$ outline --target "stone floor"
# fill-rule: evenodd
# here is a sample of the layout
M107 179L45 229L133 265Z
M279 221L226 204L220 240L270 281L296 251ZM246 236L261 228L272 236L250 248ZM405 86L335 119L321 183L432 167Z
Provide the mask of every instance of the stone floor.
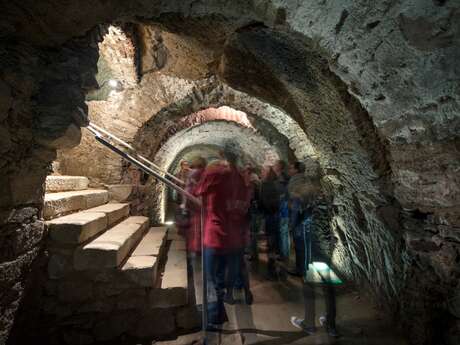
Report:
M292 344L317 344L370 345L403 345L407 344L402 337L384 316L365 296L347 286L341 287L337 290L337 325L341 336L337 339L328 337L324 330L320 328L317 334L313 336L308 336L291 325L290 320L291 315L303 316L303 300L300 279L291 276L284 282L274 282L266 279L266 270L262 262L258 267L252 267L251 285L254 296L254 304L250 306L239 303L233 306L227 305L228 322L224 324L220 334L212 332L208 334L208 345L245 344L273 345ZM180 337L173 341L154 343L164 345L177 345L200 344L201 334L196 333ZM316 312L319 317L324 310L324 306L321 289L317 289Z

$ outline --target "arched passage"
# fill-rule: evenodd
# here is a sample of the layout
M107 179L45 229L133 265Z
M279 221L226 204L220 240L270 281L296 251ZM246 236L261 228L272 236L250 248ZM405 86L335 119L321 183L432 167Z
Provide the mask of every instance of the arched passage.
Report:
M184 150L199 145L210 145L214 147L223 147L227 141L237 143L241 149L241 161L243 167L245 163L250 163L256 166L269 165L273 165L279 159L287 159L281 152L280 148L269 144L264 137L259 134L254 133L249 129L235 125L230 122L215 121L211 121L178 132L165 143L155 155L154 162L165 171L170 171L173 163ZM153 194L163 197L156 202L153 202L153 209L158 204L161 208L161 219L163 219L166 211L165 206L165 187L160 184Z
M113 2L97 1L88 5L78 1L68 3L34 2L25 7L13 2L2 4L2 53L5 69L1 82L3 173L1 180L6 192L1 202L6 236L2 268L10 272L4 285L14 292L4 305L6 330L10 328L32 261L36 258L44 231L40 217L43 206L43 182L57 148L68 148L78 143L80 136L78 127L86 123L84 97L87 90L93 88L97 54L98 30L91 30L98 24L123 18L127 22L136 17L158 23L177 35L190 30L190 36L217 53L197 70L199 75L216 72L230 84L278 105L298 120L310 139L327 178L323 183L333 197L337 209L335 230L344 234L343 267L349 277L372 282L377 271L378 296L389 296L395 310L402 310L403 320L414 318L421 322L407 322L414 341L427 342L435 334L454 329L456 324L451 307L438 307L455 296L458 252L455 230L458 226L458 181L457 177L458 135L458 42L458 7L455 2L424 0L379 4L352 2L326 2L294 4L276 1L210 2L205 4L193 2ZM369 115L354 103L345 112L342 106L353 98L346 95L346 89L364 105ZM358 243L355 236L363 227L370 236L365 243ZM125 134L135 133L127 122L117 123ZM406 296L407 300L422 299L424 303L414 306L398 296ZM449 322L442 326L435 324L436 319L445 317ZM268 29L247 25L262 22ZM329 72L329 68L343 80L343 84ZM311 90L322 95L304 97ZM310 54L304 54L303 45L309 46ZM192 85L190 81L180 81L180 86ZM316 59L318 52L329 59ZM327 77L315 79L315 72ZM442 85L433 85L433 80L442 81ZM168 104L159 102L155 105L160 108ZM314 78L303 81L305 74ZM431 160L435 163L427 167L426 162ZM420 297L419 290L428 291Z

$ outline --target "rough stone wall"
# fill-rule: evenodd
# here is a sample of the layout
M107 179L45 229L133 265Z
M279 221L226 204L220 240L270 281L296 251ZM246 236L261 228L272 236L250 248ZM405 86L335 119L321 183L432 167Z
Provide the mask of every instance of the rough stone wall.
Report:
M85 121L84 90L90 89L93 84L93 67L97 60L97 51L90 44L98 38L96 31L94 35L90 35L81 40L70 41L58 51L54 50L42 51L26 44L3 42L0 46L0 59L2 67L0 74L0 130L1 134L0 183L1 187L0 210L0 345L5 343L12 326L15 315L27 288L33 282L31 268L40 264L39 258L45 233L45 229L42 217L44 186L45 176L51 172L51 163L56 157L56 148L69 147L78 143L80 135L80 127Z
M191 36L186 36L167 31L158 26L150 25L139 25L138 27L140 42L139 50L140 48L141 74L144 75L153 72L159 71L163 74L173 76L179 76L182 78L196 80L205 78L209 76L209 67L214 61L213 51L208 48L204 43Z
M322 182L329 195L334 196L335 216L332 225L339 240L334 261L341 271L353 280L370 282L377 281L374 287L390 299L394 299L400 287L398 277L404 269L399 256L394 254L399 242L376 212L377 208L387 203L373 180L377 179L372 167L367 149L361 142L361 138L348 109L334 83L334 79L324 67L325 61L305 41L295 40L284 33L261 29L250 29L236 34L227 44L220 71L226 81L246 91L267 99L276 104L283 104L290 113L302 120L300 124L315 148L319 162L326 175ZM277 85L282 92L275 92L272 85ZM307 66L299 61L310 61ZM281 53L268 53L276 50ZM243 66L247 62L251 66ZM251 74L245 73L250 70Z
M97 83L97 87L86 95L86 100L106 100L109 96L126 88L134 87L137 83L140 76L138 40L137 32L134 25L128 24L118 25L99 25L100 34L103 35L103 40L98 44L99 58L97 65L97 73L95 76Z
M210 72L208 64L198 65L193 57L197 54L207 54L208 58L195 59L204 62L212 55L209 48L195 38L166 32L152 26L138 26L138 40L134 40L131 26L102 27L105 33L104 38L99 45L101 59L110 71L110 76L117 77L124 89L115 89L106 95L108 99L88 102L89 118L128 142L140 142L137 138L151 136L150 129L158 140L151 141L149 146L137 145L145 155L153 157L161 145L179 129L204 121L205 114L200 112L209 107L227 105L246 111L254 118L252 122L260 126L264 135L274 142L285 143L289 140L289 146L297 158L306 161L313 170L315 158L306 136L296 123L280 110L222 84L214 78L200 78ZM88 176L94 184L117 184L123 179L123 163L118 157L99 145L84 130L81 145L70 150L60 151L58 155L59 169L60 174L82 175ZM133 83L134 74L125 72L134 70L135 61L132 49L134 42L139 42L142 70L142 79L138 85ZM145 67L153 62L152 54L164 54L161 66L152 69ZM102 163L97 165L87 164L89 155ZM105 71L98 71L99 83L108 81L109 76L99 76ZM199 68L191 74L186 71ZM104 87L99 85L98 95ZM127 28L127 33L119 28ZM261 116L265 120L256 120ZM152 41L154 35L156 42Z
M458 237L460 199L458 173L460 110L458 61L460 56L460 13L458 1L413 0L400 2L382 1L364 6L357 1L315 3L311 2L298 3L296 10L287 10L287 22L293 29L316 39L319 45L330 53L332 70L349 85L350 92L354 94L368 111L379 134L387 142L388 160L391 167L391 181L394 186L394 196L406 211L402 213L404 235L411 261L401 299L403 317L415 343L430 342L435 336L448 343L458 342L458 305L459 273L457 264L460 252ZM424 327L431 322L435 327ZM288 2L278 1L283 6Z
M423 280L424 274L412 272L417 270L415 262L420 263L418 259L419 255L415 252L409 253L400 245L398 225L398 204L393 205L381 197L392 192L391 184L385 183L389 190L378 190L378 184L372 187L369 182L377 179L372 177L373 173L367 169L369 162L364 166L360 165L367 159L359 158L358 151L355 147L353 154L345 153L348 149L342 145L351 147L356 140L351 138L348 132L342 129L341 133L336 131L329 131L333 128L320 120L311 125L312 114L323 116L329 112L322 107L322 100L317 100L312 104L301 99L301 94L296 90L300 85L300 78L298 83L281 80L281 86L291 98L286 105L286 99L279 99L273 92L261 95L279 104L285 104L292 113L303 113L305 119L305 127L307 134L315 146L319 145L316 150L324 157L320 161L327 157L329 168L334 174L328 177L329 181L327 185L332 186L336 184L331 190L336 197L338 208L345 206L350 210L354 209L353 213L346 217L340 216L334 224L344 249L346 248L344 257L353 258L346 266L353 267L355 277L364 273L370 281L375 278L386 287L382 289L391 295L397 296L400 291L404 291L404 295L407 300L420 299L421 301L415 309L406 304L402 303L402 312L413 335L413 341L420 343L425 341L430 342L434 334L431 327L419 326L431 323L441 315L445 316L443 312L439 312L433 300L437 299L438 303L442 304L448 296L453 294L451 286L456 286L458 282L456 273L452 272L449 279L434 267L437 260L447 260L447 266L454 270L453 262L458 254L458 250L453 249L456 244L444 242L446 253L442 248L442 243L438 246L431 265L423 267L439 277L436 284ZM246 37L241 40L236 37L234 43L230 45L224 66L234 66L239 64L228 60L242 53L243 57L240 56L241 66L244 61L253 60L252 64L264 62L267 66L254 72L254 82L257 81L257 75L272 73L281 76L281 72L286 73L285 69L273 62L267 62L268 52L265 47L257 47L257 41L266 43L262 36L249 32ZM393 183L397 186L399 182L394 180L394 176L399 174L401 166L393 165L393 150L390 137L382 141L388 146L381 146L388 150L387 157L382 156L390 162L393 173ZM451 207L456 203L451 201L452 195L459 196L455 191L458 185L455 179L443 182L449 191L440 195L448 195L448 212L452 215ZM438 156L434 159L442 159L447 171L454 169L456 164L452 156L456 154L455 150L450 152L443 150L442 156ZM425 161L427 157L423 159L421 154L415 165L410 152L404 151L403 156L410 157L409 164L405 169L410 172L405 176L415 176L410 171ZM234 85L242 76L241 71L228 72L236 74L227 81ZM392 261L391 257L396 247L400 255L392 265L388 263ZM394 108L391 114L397 111L401 111L399 103L395 100L391 102ZM315 87L315 81L306 81L302 89ZM430 189L424 186L418 193L426 201L426 191ZM425 286L424 294L416 293L416 287ZM354 183L357 179L362 180L360 186L367 186L364 190ZM319 25L324 25L324 16L317 18ZM363 233L363 227L371 230L370 235ZM406 179L406 183L412 187L414 181ZM368 256L368 261L363 261L356 258ZM293 58L289 66L296 66L295 58ZM379 209L381 214L371 212L373 208ZM340 189L349 189L350 194L341 192ZM252 91L257 92L257 84L254 83ZM338 162L346 156L350 161ZM241 85L247 92L251 92L246 85ZM363 244L368 249L360 253ZM339 137L343 144L334 143ZM413 289L405 286L406 282L414 287ZM302 73L294 68L293 73L300 74ZM423 320L421 323L413 322L414 319ZM347 176L354 176L354 181L349 180ZM377 123L376 125L378 133L382 134ZM279 49L280 40L274 45ZM403 201L400 196L396 194L399 202ZM439 284L444 285L442 289L436 288ZM456 227L455 222L449 222L451 226ZM323 132L322 139L318 140L321 132ZM395 304L399 304L398 300L393 299ZM290 48L291 52L295 52L295 48ZM427 90L420 94L427 95ZM339 108L337 114L343 113ZM351 116L355 121L360 119ZM453 175L446 173L447 178ZM283 64L290 59L284 59ZM308 68L303 74L308 74ZM452 118L455 124L455 114ZM324 133L326 128L330 133ZM449 145L443 147L449 150ZM427 176L433 176L436 174L432 173ZM355 59L356 64L360 61ZM411 232L417 231L413 228ZM327 139L328 143L322 140ZM426 225L425 229L430 230ZM381 244L383 249L379 249ZM444 290L440 294L439 290ZM430 182L436 184L439 182ZM377 96L376 102L379 101ZM418 279L414 279L417 275ZM224 68L223 73L226 73Z
M195 81L190 81L176 77L166 76L157 72L145 75L138 86L111 95L107 101L88 101L89 119L128 142L134 143L144 155L153 157L163 143L181 128L185 128L199 122L195 113L203 109L225 105L248 112L253 117L259 117L268 122L263 131L262 135L269 131L278 133L266 135L279 143L289 141L289 147L298 159L313 163L315 157L305 135L298 125L279 109L270 106L257 99L223 86L212 78ZM117 184L121 182L123 169L121 160L103 147L97 144L87 131L83 131L81 143L78 147L60 152L58 157L60 173L87 176L95 183ZM154 135L155 140L149 141L149 145L143 145L141 139ZM97 159L100 164L96 165L86 164L89 156Z
M99 43L99 49L100 57L99 61L103 60L113 72L112 77L121 82L125 83L124 87L136 86L138 79L138 61L137 42L133 27L128 25L120 26L109 25L107 28L103 41Z
M88 116L90 120L108 130L127 142L131 142L143 124L164 106L173 103L194 87L195 82L189 81L175 77L169 77L154 72L143 77L139 87L127 89L111 95L107 101L92 101L88 103L89 111ZM94 182L111 184L120 183L122 176L122 162L120 158L95 142L91 134L84 130L81 145L69 151L63 152L60 161L60 168L62 173L77 172L82 175L90 177ZM98 158L99 165L88 165L86 159L90 156Z
M372 246L386 240L384 233L405 237L410 253L408 285L401 288L407 301L420 301L415 305L400 303L403 316L408 320L414 342L428 344L436 329L443 331L459 326L451 309L444 306L446 299L453 302L458 285L458 275L453 264L458 258L458 179L458 99L458 47L459 3L452 0L442 1L418 0L363 2L354 0L342 1L295 1L291 0L255 1L139 1L133 7L131 2L101 0L88 3L76 0L69 3L28 2L27 10L13 1L6 4L1 12L2 37L20 38L27 42L55 46L82 35L98 23L112 21L119 17L141 16L166 20L164 13L179 13L185 18L201 18L217 13L239 27L259 21L267 25L290 30L291 35L299 34L298 39L311 38L330 60L322 62L325 67L330 66L362 103L387 150L385 158L391 168L390 188L394 185L396 199L407 211L401 213L399 209L380 201L381 191L375 192L376 186L368 183L372 179L378 185L381 178L361 165L365 161L370 165L372 156L363 160L346 150L353 146L348 144L349 135L323 130L324 136L333 135L350 147L340 148L341 141L328 143L313 141L315 149L320 144L330 148L322 153L324 166L329 169L327 174L331 192L346 190L346 200L337 199L337 209L348 207L362 209L335 223L344 229L341 239L349 241L346 236L353 224L367 224L384 237ZM300 100L302 89L278 83L275 89L265 93L265 99L276 100L276 89L287 98L282 102L278 99L277 104L292 113L303 127L308 129L302 115L310 119L316 111ZM376 207L389 224L383 230L370 211ZM387 268L386 260L370 255L370 261ZM444 326L427 327L446 313ZM359 237L347 244L351 248L359 247ZM404 218L405 230L398 229L399 217ZM321 126L313 127L307 133L322 132ZM303 64L310 60L294 59L289 62ZM354 261L357 272L367 271ZM300 80L293 77L292 82L300 86ZM260 90L249 90L261 94Z

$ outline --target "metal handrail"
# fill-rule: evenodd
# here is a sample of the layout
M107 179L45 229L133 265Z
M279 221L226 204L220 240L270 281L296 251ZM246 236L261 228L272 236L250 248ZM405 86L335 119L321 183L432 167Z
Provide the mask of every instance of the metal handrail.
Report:
M124 141L113 134L98 126L91 122L90 122L87 129L93 129L97 131L102 137L102 134L117 142L119 144L130 150L143 162L148 164L155 169L160 172L164 174L170 178L183 185L185 185L185 182L175 176L164 170L149 160L137 153L134 147Z
M202 329L204 336L204 340L203 344L207 345L207 310L208 306L207 295L206 265L204 251L204 216L205 216L203 200L188 192L170 180L162 176L160 173L153 170L128 153L124 152L104 138L101 132L107 136L113 139L121 145L134 151L137 157L149 163L156 167L155 165L135 152L134 148L130 145L101 128L91 123L90 126L86 127L95 137L96 140L126 160L135 165L148 174L150 174L169 187L183 194L188 199L200 207L200 224L202 256L201 254L203 290L202 293L203 297L202 324Z

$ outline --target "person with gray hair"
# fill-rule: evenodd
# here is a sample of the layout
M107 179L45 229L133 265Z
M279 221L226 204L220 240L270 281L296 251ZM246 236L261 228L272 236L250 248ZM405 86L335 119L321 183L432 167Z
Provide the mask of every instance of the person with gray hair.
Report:
M230 164L236 167L238 160L239 155L241 154L241 150L239 146L236 142L231 141L227 141L219 152L220 156Z

